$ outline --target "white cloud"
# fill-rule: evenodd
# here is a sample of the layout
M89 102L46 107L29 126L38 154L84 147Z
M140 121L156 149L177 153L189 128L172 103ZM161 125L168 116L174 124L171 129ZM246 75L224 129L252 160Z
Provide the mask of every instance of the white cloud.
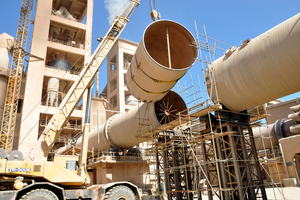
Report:
M130 0L104 0L105 5L105 9L107 10L109 14L108 19L109 23L111 24L112 22L118 14L123 11L124 7L128 4Z

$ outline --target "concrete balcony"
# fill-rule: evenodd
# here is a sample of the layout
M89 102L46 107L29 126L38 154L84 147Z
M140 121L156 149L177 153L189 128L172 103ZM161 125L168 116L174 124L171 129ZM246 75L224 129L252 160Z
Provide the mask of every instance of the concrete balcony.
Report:
M51 14L50 20L61 24L70 25L77 28L82 29L84 29L84 31L87 27L87 25L78 21L79 20L73 19L72 20L62 16L55 15L53 10Z
M47 105L47 102L45 101L41 101L41 105L44 106L50 107L54 107L54 108L59 106L62 101L61 99L59 102L58 100L58 105L56 106L51 106ZM82 110L82 105L77 105L75 108L75 110Z
M70 42L58 39L50 38L49 36L48 41L49 41L65 45L72 47L78 48L81 49L85 49L85 44L82 44L74 41Z
M44 66L49 69L46 69L45 74L46 76L58 78L64 77L65 80L70 80L74 81L78 78L77 74L78 76L80 73L80 69L76 70L70 70L66 71L61 69L58 69L55 67L47 65ZM77 76L74 76L75 75Z
M52 41L48 41L47 46L52 49L59 50L57 51L72 52L74 54L81 55L85 55L86 53L87 52L83 49L77 48L70 46L59 43L54 42Z

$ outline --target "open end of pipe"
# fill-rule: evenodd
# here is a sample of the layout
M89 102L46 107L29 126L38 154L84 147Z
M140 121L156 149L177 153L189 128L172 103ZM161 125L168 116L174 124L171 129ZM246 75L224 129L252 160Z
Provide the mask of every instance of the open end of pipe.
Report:
M157 119L161 125L166 124L181 117L185 117L187 114L187 108L185 103L181 97L176 93L172 91L169 91L162 99L156 102L155 103L155 111L157 118Z
M175 22L171 21L164 20L160 20L153 23L149 25L144 34L144 44L149 56L158 63L164 67L169 68L169 61L170 59L172 69L184 69L190 67L194 63L197 56L197 48L191 46L195 40L191 33L183 26Z

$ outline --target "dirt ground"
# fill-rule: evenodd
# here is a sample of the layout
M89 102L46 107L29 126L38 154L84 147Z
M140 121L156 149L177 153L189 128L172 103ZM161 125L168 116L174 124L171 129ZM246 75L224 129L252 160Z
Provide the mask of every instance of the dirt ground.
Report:
M300 187L283 187L283 193L281 189L282 188L266 188L267 198L269 200L299 200L300 198ZM202 195L202 200L208 200L208 196ZM212 199L216 200L220 199L215 197Z

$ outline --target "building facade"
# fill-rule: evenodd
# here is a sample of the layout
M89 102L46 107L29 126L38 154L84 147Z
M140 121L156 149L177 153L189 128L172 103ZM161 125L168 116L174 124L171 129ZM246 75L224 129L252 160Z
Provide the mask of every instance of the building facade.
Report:
M86 59L90 56L91 52L92 23L93 7L93 0L79 0L75 1L63 0L51 0L47 1L37 1L36 6L32 39L30 49L31 56L28 63L26 78L25 91L22 109L22 113L20 131L15 133L18 140L18 149L25 153L29 151L42 132L64 97L78 76L84 65ZM67 142L75 135L82 130L82 126L85 111L86 95L84 95L80 105L75 109L67 125L62 132L56 147L64 145Z
M136 43L121 39L118 39L112 49L109 53L107 57L107 99L110 105L110 110L121 112L125 112L129 110L133 106L137 104L137 100L129 94L125 81L125 76L130 65L134 54L138 45L137 43Z

